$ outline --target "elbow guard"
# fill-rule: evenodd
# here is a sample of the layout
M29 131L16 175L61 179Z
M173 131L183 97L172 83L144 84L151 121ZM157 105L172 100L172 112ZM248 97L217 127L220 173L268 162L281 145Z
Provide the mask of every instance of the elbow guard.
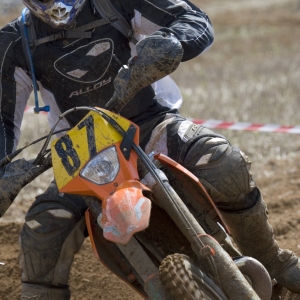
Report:
M173 34L158 32L140 41L136 44L137 52L137 56L131 58L129 61L127 66L123 66L119 71L114 81L115 94L105 107L109 109L113 109L118 112L143 88L168 75L176 70L180 63L183 55L183 50L181 44Z

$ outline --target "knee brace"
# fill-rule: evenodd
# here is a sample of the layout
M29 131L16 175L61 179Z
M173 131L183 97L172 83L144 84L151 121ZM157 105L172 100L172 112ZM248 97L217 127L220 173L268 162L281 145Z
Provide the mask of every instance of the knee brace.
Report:
M37 197L35 201L25 217L25 223L20 235L20 262L22 270L22 282L35 283L48 286L66 287L68 282L69 274L74 255L79 249L84 240L84 234L85 226L84 213L87 208L80 196L74 195L59 195L56 185L52 183L46 192L42 195Z
M223 136L215 134L213 132L198 125L192 125L186 133L187 142L181 154L182 164L196 175L207 190L218 207L223 208L238 205L243 202L256 186L253 180L250 170L251 163L247 157L237 148L232 146Z
M204 186L218 207L227 210L237 210L252 207L256 202L256 196L252 192L256 189L256 184L252 179L252 175L250 171L251 162L238 148L234 147L221 135L215 133L209 129L191 122L177 115L170 115L153 130L150 140L146 146L146 152L162 153L167 155L184 166L197 176Z

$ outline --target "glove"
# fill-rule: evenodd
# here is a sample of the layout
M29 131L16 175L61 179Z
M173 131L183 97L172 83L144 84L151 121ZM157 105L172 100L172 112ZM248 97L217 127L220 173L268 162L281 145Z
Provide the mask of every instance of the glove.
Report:
M158 31L152 35L143 39L136 44L137 56L131 58L128 63L128 66L123 66L119 71L114 81L115 92L111 100L107 103L106 108L118 112L143 88L166 76L176 70L180 63L183 55L183 50L181 44L173 34L169 33L165 33Z
M0 217L2 217L23 187L33 180L39 175L51 167L51 158L45 158L45 160L41 166L37 166L32 164L24 159L20 159L12 162L3 167L0 168Z

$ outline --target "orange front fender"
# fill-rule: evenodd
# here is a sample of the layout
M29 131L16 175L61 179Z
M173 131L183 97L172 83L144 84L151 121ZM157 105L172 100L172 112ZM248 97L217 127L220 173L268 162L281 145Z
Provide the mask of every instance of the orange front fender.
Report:
M151 200L144 196L143 190L149 191L149 189L137 180L128 180L121 183L113 194L105 198L102 202L102 218L101 223L103 230L103 234L106 239L116 243L126 244L135 233L146 229L149 225L151 206Z

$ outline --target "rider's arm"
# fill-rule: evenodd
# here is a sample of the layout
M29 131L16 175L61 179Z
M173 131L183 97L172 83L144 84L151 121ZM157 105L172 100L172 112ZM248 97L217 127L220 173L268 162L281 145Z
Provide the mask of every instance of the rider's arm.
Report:
M150 35L157 31L173 33L177 39L181 42L184 52L182 61L188 60L193 58L200 54L212 44L214 39L214 32L210 20L206 14L188 1L177 0L179 1L163 0L133 0L135 6L134 9L134 17L131 22L136 33L143 35Z
M16 22L12 22L0 30L0 159L11 153L16 149L18 141L20 137L20 129L24 111L30 94L32 90L31 85L31 80L26 73L21 67L19 62L23 60L20 57L22 53L22 48L19 29Z
M16 22L13 22L0 30L0 160L15 150L20 136L20 128L27 101L32 90L31 85L32 81L25 71L25 59L22 48L19 30ZM24 159L14 159L13 162L7 164L0 167L0 217L4 214L20 191L24 186L30 182L40 174L50 167L50 160L48 160L41 166L36 166L32 164Z

